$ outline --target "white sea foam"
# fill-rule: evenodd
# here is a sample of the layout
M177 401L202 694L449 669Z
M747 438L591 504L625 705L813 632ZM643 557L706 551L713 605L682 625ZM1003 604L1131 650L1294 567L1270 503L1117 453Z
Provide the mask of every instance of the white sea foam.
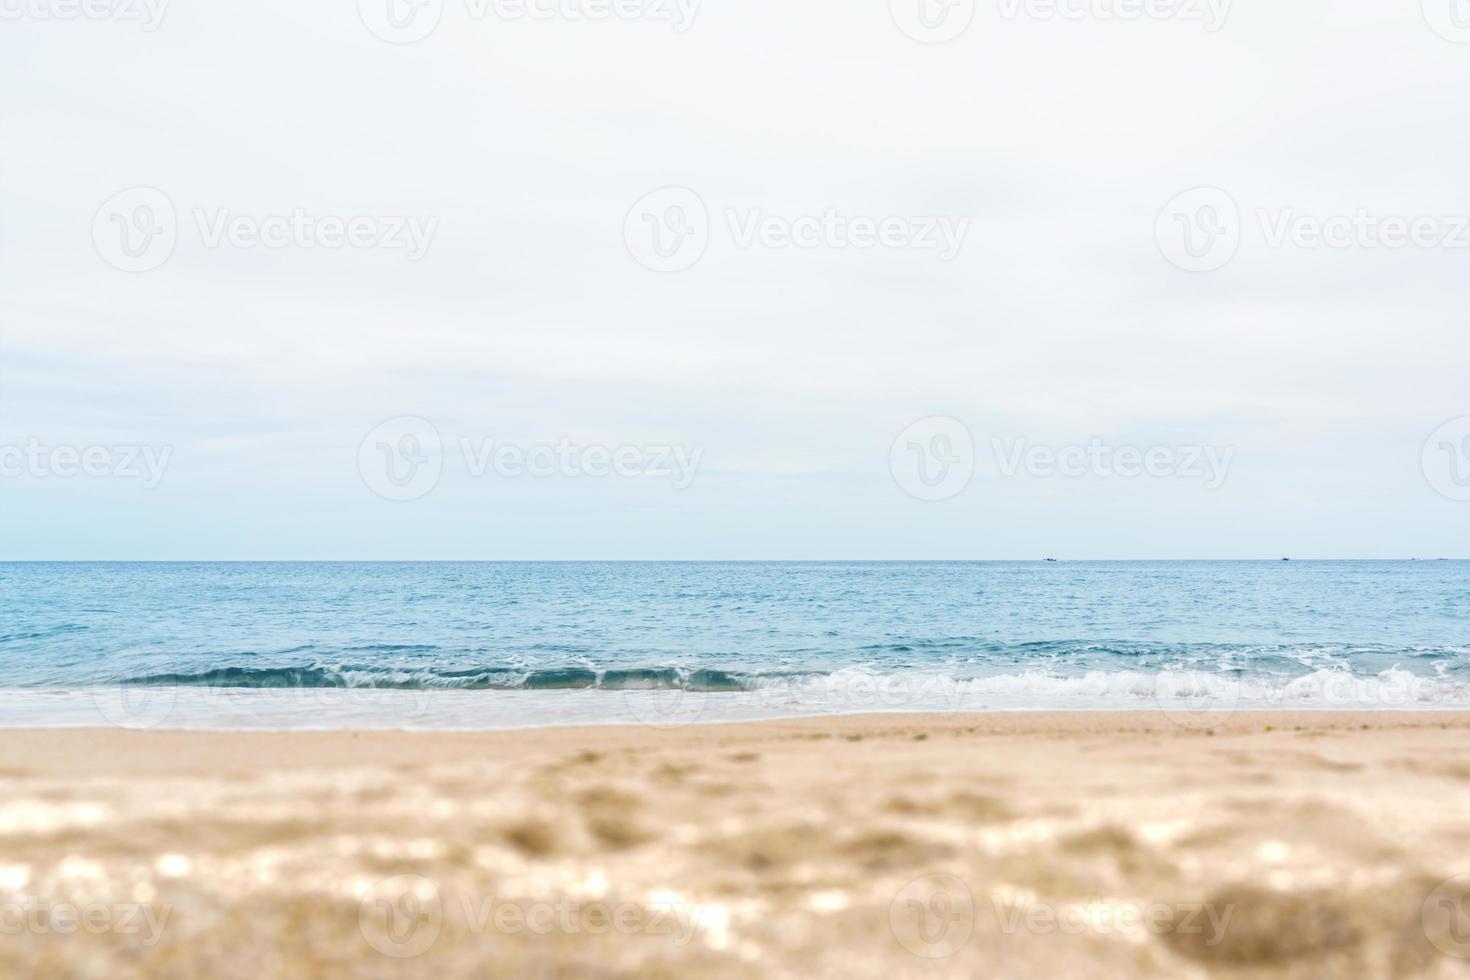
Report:
M1094 671L1072 676L1036 671L958 679L944 674L907 673L877 674L860 670L838 672L829 676L762 682L756 691L772 702L787 696L795 703L815 706L824 701L837 707L869 701L874 709L922 710L1131 709L1154 707L1189 707L1193 703L1232 704L1243 709L1298 708L1374 709L1447 707L1470 708L1470 684L1441 675L1423 676L1395 667L1373 675L1353 674L1345 670L1320 668L1297 676L1239 675L1232 672L1185 671Z
M879 672L857 667L829 674L755 678L750 690L619 689L539 690L230 689L190 687L152 687L143 692L114 689L0 689L0 728L104 726L201 729L421 729L476 730L587 724L641 724L674 728L700 723L829 714L1025 710L1158 710L1166 713L1276 709L1470 709L1470 684L1438 672L1433 677L1394 667L1372 675L1325 668L1290 676L1190 671L1094 671L1070 676L1040 671L958 678L942 672Z

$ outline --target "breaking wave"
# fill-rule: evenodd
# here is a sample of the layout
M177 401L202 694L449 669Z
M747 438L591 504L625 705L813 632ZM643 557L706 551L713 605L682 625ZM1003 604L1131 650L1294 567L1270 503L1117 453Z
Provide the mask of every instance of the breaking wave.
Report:
M599 669L585 666L533 669L498 667L452 670L379 668L366 666L253 668L231 666L190 673L171 672L119 678L118 685L272 689L308 688L437 691L679 691L753 697L778 705L784 701L815 706L829 701L836 710L853 703L919 710L967 710L1041 708L1129 708L1209 703L1242 707L1381 707L1470 706L1470 682L1440 673L1428 675L1393 667L1370 675L1332 666L1295 674L1264 675L1232 670L1095 670L1074 674L1037 670L962 677L942 671L847 668L826 672L807 671L753 672L713 668L648 667Z

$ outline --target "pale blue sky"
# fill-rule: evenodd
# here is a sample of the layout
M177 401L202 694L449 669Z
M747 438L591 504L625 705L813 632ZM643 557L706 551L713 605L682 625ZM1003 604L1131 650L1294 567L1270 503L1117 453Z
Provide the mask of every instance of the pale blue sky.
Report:
M1470 47L1437 35L1417 4L1232 5L1217 32L1185 19L1054 21L980 2L968 29L944 45L906 37L883 2L704 2L682 33L661 21L509 20L446 0L437 29L415 44L389 44L370 32L354 3L169 4L154 31L123 20L62 21L29 14L0 25L0 447L105 447L117 469L130 446L169 454L160 478L0 472L0 558L685 558L1354 557L1467 556L1470 504L1438 492L1420 457L1437 426L1470 414L1470 247L1270 247L1259 212L1324 220L1358 211L1446 222L1468 214ZM995 442L1009 446L1207 447L1233 451L1225 478L1005 475ZM413 261L400 249L209 244L224 213L252 224L294 212L434 223L426 254ZM475 474L461 446L490 440L525 451L544 445L634 447L649 467L660 446L699 452L694 477ZM742 245L739 227L759 216L785 222L830 210L851 219L968 222L954 259L923 248ZM1161 209L1191 187L1222 188L1239 208L1238 251L1224 267L1195 274L1175 267L1155 233ZM975 442L973 478L943 501L918 500L889 466L896 437L918 419L960 419ZM669 185L693 190L707 211L707 248L690 269L652 272L624 235L645 196ZM115 194L135 186L163 190L176 215L174 251L158 268L121 272L93 238ZM430 420L443 442L442 474L429 492L397 502L374 492L375 426L404 416Z

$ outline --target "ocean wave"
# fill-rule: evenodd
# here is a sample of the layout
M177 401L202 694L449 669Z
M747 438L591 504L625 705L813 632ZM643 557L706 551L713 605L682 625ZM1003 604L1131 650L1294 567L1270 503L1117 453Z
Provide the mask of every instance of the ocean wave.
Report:
M1319 668L1303 674L1266 676L1227 671L1166 670L1157 672L1131 671L1092 671L1079 676L1061 676L1035 672L960 680L955 685L961 695L1050 704L1080 702L1126 706L1130 700L1165 706L1198 702L1254 708L1313 706L1371 707L1401 705L1470 704L1470 683L1412 673L1396 667L1372 674L1354 673L1345 669Z
M357 688L423 690L570 690L591 689L614 690L686 690L712 692L750 691L756 683L751 676L722 670L667 667L597 669L579 666L535 669L504 667L434 670L368 666L244 667L231 666L191 672L166 672L120 678L116 682L122 685L280 689L287 688Z
M1374 673L1358 673L1342 668L1320 668L1298 674L1263 675L1236 669L1194 670L1092 670L1075 676L1037 670L978 677L957 678L942 674L896 675L871 675L869 681L887 689L905 690L952 691L953 700L962 705L1032 706L1166 707L1205 704L1251 708L1328 706L1355 707L1381 707L1427 705L1470 705L1470 682L1452 679L1439 672L1429 676L1394 667ZM864 682L860 679L843 680L841 673L811 683L836 689Z
M118 678L119 685L277 689L310 688L436 691L676 691L753 696L770 703L870 702L877 707L905 707L925 710L1045 707L1165 707L1206 703L1245 707L1470 705L1470 683L1437 671L1428 675L1394 667L1370 674L1339 667L1322 667L1295 674L1260 674L1238 669L1091 670L1071 674L1041 669L969 677L939 670L884 670L858 666L830 671L745 671L713 668L641 667L598 668L576 665L551 668L484 667L453 670L314 665L303 667L224 667L192 672L168 672Z

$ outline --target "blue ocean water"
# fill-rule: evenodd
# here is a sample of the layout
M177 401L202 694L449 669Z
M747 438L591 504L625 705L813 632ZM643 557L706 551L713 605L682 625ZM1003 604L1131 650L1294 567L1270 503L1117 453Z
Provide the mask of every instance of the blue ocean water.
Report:
M1470 707L1470 562L1285 562L701 563L0 563L0 724L94 724L99 703L106 718L189 725L315 727L343 724L468 727L631 720L709 720L832 711L1222 706Z

